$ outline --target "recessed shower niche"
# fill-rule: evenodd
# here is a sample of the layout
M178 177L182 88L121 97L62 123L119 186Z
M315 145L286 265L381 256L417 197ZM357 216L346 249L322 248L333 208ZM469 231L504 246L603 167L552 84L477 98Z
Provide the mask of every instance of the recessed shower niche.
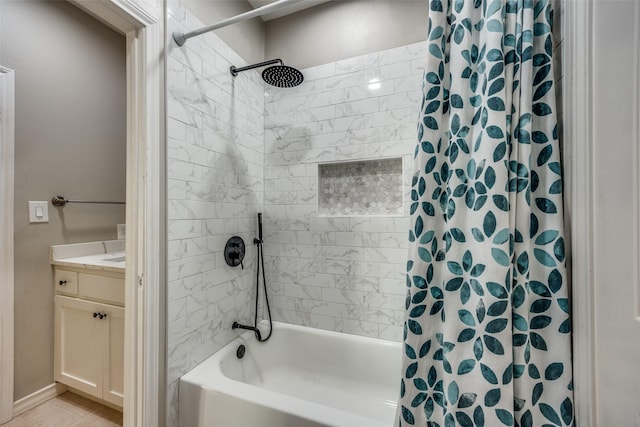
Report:
M331 216L360 216L403 215L403 163L402 158L381 159L324 164L318 164L318 211L320 215Z

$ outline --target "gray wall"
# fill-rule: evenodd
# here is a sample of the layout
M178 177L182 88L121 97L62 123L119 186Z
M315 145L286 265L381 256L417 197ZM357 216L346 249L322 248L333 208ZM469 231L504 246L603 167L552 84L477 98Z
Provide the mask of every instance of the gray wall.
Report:
M116 238L116 224L125 222L124 206L69 205L63 209L54 208L49 202L49 224L29 224L27 200L50 200L53 195L61 194L69 198L88 199L125 200L126 108L125 41L123 37L66 2L28 0L12 1L2 0L0 18L0 63L16 71L15 220L15 399L19 399L53 382L53 282L49 256L49 245Z
M266 22L265 51L265 58L282 58L286 64L300 68L315 66L382 50L398 47L425 40L427 32L428 0L386 0L382 1L360 0L340 0L330 2L281 18Z
M253 18L253 19L237 23L214 31L224 42L249 63L260 62L264 60L264 43L265 26L261 18ZM227 18L249 11L253 9L247 1L241 0L183 0L181 4L207 26ZM171 8L174 3L168 5L171 14Z
M424 40L427 32L428 0L423 0L335 0L284 17L264 22L259 17L214 31L220 38L249 63L280 57L287 63L298 68L310 67L382 50L406 45ZM208 25L252 9L248 2L241 0L183 0L184 7Z

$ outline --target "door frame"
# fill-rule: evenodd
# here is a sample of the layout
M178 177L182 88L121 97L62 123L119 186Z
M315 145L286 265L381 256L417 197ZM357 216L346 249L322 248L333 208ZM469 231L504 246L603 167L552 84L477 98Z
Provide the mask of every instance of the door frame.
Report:
M593 167L594 154L592 101L593 97L592 82L593 2L564 0L565 12L564 29L566 34L562 60L564 80L564 156L567 197L566 202L568 226L571 231L571 282L580 286L572 286L574 396L576 424L585 427L595 426L596 418L595 347L595 334L594 229L595 225Z
M13 70L0 66L0 198L5 206L0 211L0 379L0 424L11 419L13 406L14 342L14 251L13 226L14 182L14 133L15 115L14 92L15 74Z
M163 426L165 422L165 336L164 293L162 284L166 282L166 226L165 155L164 60L162 55L164 44L164 4L162 0L67 0L126 36L127 113L126 222L129 227L126 244L127 264L125 275L125 343L124 426ZM0 288L2 310L13 313L13 155L9 156L3 130L0 149L2 170L0 190L0 200L4 200L0 210L0 237L4 249L0 254L0 266L9 266L9 270L2 269ZM10 419L13 411L13 380L8 391L5 378L13 378L13 329L13 316L10 317L11 331L0 330L0 344L11 343L0 348L0 367L3 380L0 390L0 420Z
M563 61L565 84L564 104L565 120L564 132L567 163L571 170L567 173L569 193L567 205L570 210L572 237L572 283L576 284L572 290L574 385L576 424L585 427L596 427L598 419L596 369L596 284L594 278L594 268L596 264L594 235L596 224L594 204L594 180L595 146L594 131L597 121L594 112L594 68L595 60L593 56L595 3L590 1L565 0L565 21L566 41ZM640 56L635 48L632 52L635 56L635 76L631 90L637 95L633 113L636 119L633 124L632 136L636 141L640 141L640 80ZM640 44L640 4L635 2L635 30L636 44ZM636 283L636 316L640 318L640 297ZM640 164L640 150L636 148L631 154ZM634 187L640 179L638 171L634 170ZM639 217L635 220L636 228L632 233L637 234L640 221ZM636 256L640 252L640 247L636 247Z

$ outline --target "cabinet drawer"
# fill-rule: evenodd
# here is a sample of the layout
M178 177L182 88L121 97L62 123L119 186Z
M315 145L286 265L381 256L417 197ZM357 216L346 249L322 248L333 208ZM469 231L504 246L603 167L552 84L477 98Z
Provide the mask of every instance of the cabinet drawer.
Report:
M78 296L83 297L107 301L117 304L124 305L125 294L124 279L112 277L78 273Z
M56 292L69 294L76 295L78 291L78 275L76 272L64 270L56 268L54 271L54 280L55 288Z

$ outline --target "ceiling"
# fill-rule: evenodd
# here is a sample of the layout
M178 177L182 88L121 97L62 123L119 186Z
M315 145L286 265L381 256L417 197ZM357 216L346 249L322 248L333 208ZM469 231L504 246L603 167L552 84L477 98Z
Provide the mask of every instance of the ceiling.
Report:
M261 20L266 21L282 17L305 9L316 6L320 4L327 2L331 0L304 0L299 2L283 8L274 12L262 16ZM255 8L261 7L273 3L278 0L246 0Z

